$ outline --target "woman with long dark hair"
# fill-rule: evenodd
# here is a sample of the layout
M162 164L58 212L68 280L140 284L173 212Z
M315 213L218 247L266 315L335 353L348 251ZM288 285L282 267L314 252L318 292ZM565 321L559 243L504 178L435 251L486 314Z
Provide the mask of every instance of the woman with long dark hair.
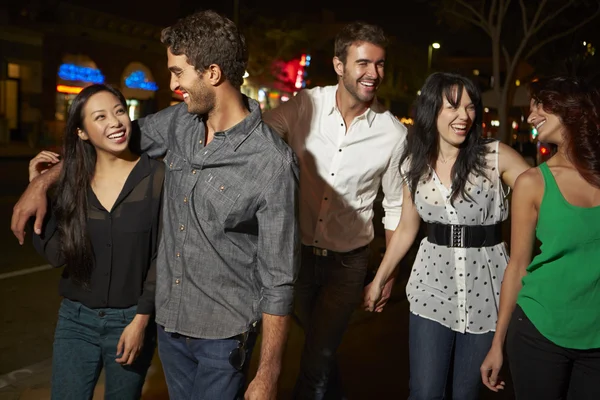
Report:
M365 294L365 308L371 311L381 311L382 290L415 240L422 219L427 224L427 236L421 243L406 290L410 306L409 335L410 381L410 399L436 399L445 397L448 382L452 382L452 399L478 399L481 385L479 368L491 342L496 322L500 285L508 259L501 233L501 223L507 218L508 210L502 183L512 187L517 176L530 167L520 155L508 146L482 137L483 111L479 89L468 79L451 73L435 73L427 79L416 102L415 125L409 132L407 146L401 159L401 172L405 183L402 216L373 282Z
M138 399L154 352L156 331L153 319L156 272L155 265L164 168L162 163L130 152L128 145L132 129L125 99L119 91L107 85L93 85L83 89L74 100L69 110L64 139L62 170L41 235L33 235L34 246L54 267L65 265L59 288L62 298L53 349L52 376L52 399L91 399L100 373L104 368L106 377L105 399ZM30 181L43 172L45 167L58 161L57 154L42 151L30 164Z
M512 201L512 218L511 257L502 286L499 318L493 344L481 368L483 383L496 392L499 387L498 373L503 363L503 350L505 338L511 372L517 399L600 399L600 267L600 92L574 78L555 77L536 81L530 84L531 103L528 121L537 129L539 141L557 145L557 152L546 162L520 176L516 183ZM542 244L540 253L531 259L536 236Z

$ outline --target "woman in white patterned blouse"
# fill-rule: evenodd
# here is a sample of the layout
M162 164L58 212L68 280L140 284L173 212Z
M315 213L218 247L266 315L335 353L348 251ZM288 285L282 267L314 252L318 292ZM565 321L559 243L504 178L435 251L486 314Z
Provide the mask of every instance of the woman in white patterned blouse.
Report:
M469 79L450 73L435 73L427 79L416 102L415 126L409 133L407 146L401 160L401 171L405 184L402 216L373 282L365 293L365 308L371 311L381 311L384 303L382 289L414 241L422 219L427 224L427 236L421 243L406 290L410 306L409 337L410 367L410 400L444 398L448 381L452 381L453 399L478 399L481 382L479 368L490 346L496 322L500 286L508 258L501 232L501 223L508 217L508 206L502 183L512 187L518 175L530 167L522 157L509 146L482 137L482 108L480 92Z

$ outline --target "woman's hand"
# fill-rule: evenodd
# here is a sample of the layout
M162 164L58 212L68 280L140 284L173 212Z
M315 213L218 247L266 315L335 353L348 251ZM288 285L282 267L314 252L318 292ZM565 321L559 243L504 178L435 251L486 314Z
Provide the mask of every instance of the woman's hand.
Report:
M35 156L29 163L29 182L47 171L53 166L59 162L59 154L49 151L42 151Z
M137 314L130 324L124 329L117 346L117 356L116 363L117 362L123 365L131 365L140 353L144 343L145 330L147 326L150 316L148 315Z
M503 351L500 346L492 345L492 346L481 366L480 370L483 383L491 390L495 392L504 389L505 383L504 381L498 381L498 375L503 364Z

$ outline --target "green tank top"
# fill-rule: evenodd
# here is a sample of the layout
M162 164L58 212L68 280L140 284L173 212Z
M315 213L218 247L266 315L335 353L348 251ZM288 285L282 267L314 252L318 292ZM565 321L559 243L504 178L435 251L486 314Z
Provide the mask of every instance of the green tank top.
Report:
M545 188L537 222L536 235L541 242L541 253L534 258L527 269L527 274L522 280L523 287L518 296L517 303L541 334L554 343L565 348L578 349L593 349L600 348L600 206L591 208L573 206L564 198L548 166L544 163L539 166L544 178Z

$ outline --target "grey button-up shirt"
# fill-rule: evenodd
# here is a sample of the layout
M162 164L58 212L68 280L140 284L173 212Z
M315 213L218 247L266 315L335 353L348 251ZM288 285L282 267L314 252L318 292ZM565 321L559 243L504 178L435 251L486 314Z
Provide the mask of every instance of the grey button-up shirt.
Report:
M280 137L262 121L260 107L256 101L247 98L251 113L241 122L227 131L215 133L213 140L205 147L205 128L201 117L188 113L184 103L173 106L138 121L141 131L141 149L154 157L164 157L166 168L163 214L163 228L159 246L157 264L156 321L168 331L192 337L212 339L231 337L247 330L249 325L261 319L262 314L285 315L292 311L293 288L299 265L299 229L297 221L298 197L298 167L294 153Z

